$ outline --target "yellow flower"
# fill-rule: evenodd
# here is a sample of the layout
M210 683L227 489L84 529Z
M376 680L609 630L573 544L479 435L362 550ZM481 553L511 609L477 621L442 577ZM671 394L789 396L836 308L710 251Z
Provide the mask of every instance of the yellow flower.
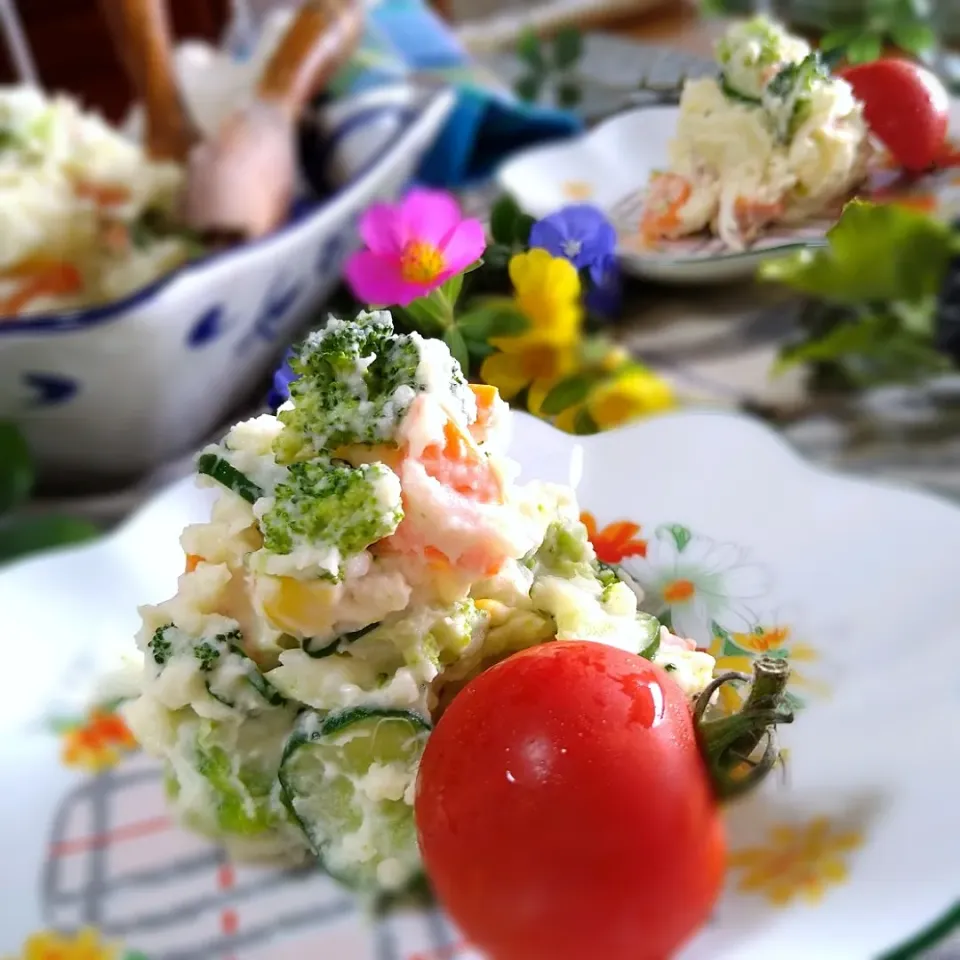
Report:
M631 366L624 372L600 383L592 390L586 401L587 410L598 427L606 429L618 426L640 417L670 409L676 405L676 400L671 386L663 379L651 371Z
M782 906L799 897L811 903L819 901L829 886L843 883L847 879L848 869L845 855L863 845L863 833L854 830L842 831L834 830L826 817L820 817L803 826L780 825L772 829L768 846L749 848L732 854L729 861L731 869L743 871L737 886L741 892L762 894L775 905Z
M812 663L818 659L818 653L809 645L793 641L791 627L781 626L759 626L749 633L730 633L727 637L715 635L708 651L716 660L715 675L730 671L751 674L753 661L756 656L772 653L778 653L787 657L792 666L798 662ZM742 705L747 686L728 683L721 687L718 696L718 705L724 713L735 713ZM829 687L792 669L789 687L800 687L815 695L825 696L829 694ZM727 638L742 652L733 653L725 646Z
M20 960L113 960L118 957L118 946L102 942L98 932L90 928L85 928L74 935L64 935L49 930L32 935L24 945Z
M498 388L503 398L510 400L528 386L542 399L555 383L576 368L576 346L580 336L582 319L580 280L576 270L567 259L553 257L545 250L535 249L514 256L509 263L509 274L514 287L514 298L517 308L529 322L529 328L519 335L491 338L490 344L499 351L484 360L480 373L484 381Z

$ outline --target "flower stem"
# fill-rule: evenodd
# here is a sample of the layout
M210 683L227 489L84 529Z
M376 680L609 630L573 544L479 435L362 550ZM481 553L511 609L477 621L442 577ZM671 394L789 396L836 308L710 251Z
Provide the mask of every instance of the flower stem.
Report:
M705 721L704 715L712 697L724 684L748 682L751 678L744 674L733 672L723 674L713 680L698 698L694 712L702 754L708 766L718 797L730 800L755 788L781 760L776 731L777 725L792 722L795 716L785 700L786 688L791 673L789 663L784 659L761 657L754 662L751 688L740 710L732 715ZM753 759L753 755L765 740L766 746L759 760Z

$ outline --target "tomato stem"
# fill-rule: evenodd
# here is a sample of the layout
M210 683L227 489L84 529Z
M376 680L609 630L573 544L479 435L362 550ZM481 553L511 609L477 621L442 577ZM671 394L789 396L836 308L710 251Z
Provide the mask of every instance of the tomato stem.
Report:
M789 663L783 659L762 657L754 661L751 688L740 710L732 715L706 720L704 716L714 694L725 684L750 682L751 678L746 674L734 672L725 673L714 679L698 698L694 711L702 753L707 764L718 796L722 799L731 799L754 789L781 760L776 728L780 724L793 722L794 716L785 698L790 672ZM758 760L753 757L763 743L765 749Z

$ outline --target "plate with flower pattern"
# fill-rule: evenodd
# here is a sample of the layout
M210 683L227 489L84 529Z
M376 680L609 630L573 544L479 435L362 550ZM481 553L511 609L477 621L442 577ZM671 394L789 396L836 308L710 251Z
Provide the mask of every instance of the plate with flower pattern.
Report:
M654 418L629 428L585 438L572 437L526 415L516 416L513 450L527 477L574 484L597 555L629 573L645 592L645 606L717 657L718 669L744 671L760 654L790 659L795 722L781 733L788 757L785 774L725 810L730 856L727 886L711 921L683 953L682 960L740 960L911 957L959 921L960 837L956 830L954 757L960 755L960 673L955 652L960 596L955 584L955 559L960 551L960 510L934 497L823 472L807 465L765 427L736 415L687 412ZM138 604L171 595L182 563L178 532L207 513L211 496L184 480L158 497L114 534L93 545L28 560L0 574L0 631L11 654L0 710L0 848L4 853L4 908L0 913L0 955L21 960L291 960L324 956L344 960L480 960L437 909L402 909L371 920L352 897L317 870L290 872L231 863L221 850L173 825L165 804L162 771L140 752L98 679L133 644Z
M676 129L679 107L658 105L622 112L581 135L559 143L536 147L515 154L497 170L497 183L534 217L541 218L571 203L589 203L601 209L615 226L618 236L618 254L625 269L642 278L673 283L707 283L749 278L763 261L790 251L825 244L825 235L837 218L812 221L792 228L778 227L765 233L747 250L733 250L717 237L700 234L650 246L638 232L647 183L654 171L668 168L669 145ZM894 171L880 168L872 174L866 195L875 202L901 203L951 220L960 213L960 176L955 168L904 185ZM950 133L960 137L960 99L951 101Z

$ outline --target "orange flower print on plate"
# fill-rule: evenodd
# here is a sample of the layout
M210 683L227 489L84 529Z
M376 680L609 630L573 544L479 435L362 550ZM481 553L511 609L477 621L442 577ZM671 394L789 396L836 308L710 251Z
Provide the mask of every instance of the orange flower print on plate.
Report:
M646 557L647 541L639 537L641 526L627 521L614 522L600 529L595 518L590 512L582 512L580 518L587 530L588 537L595 550L597 557L601 562L612 565L621 563L625 558L635 556Z
M732 854L729 861L730 869L739 873L737 887L740 892L762 895L776 906L786 906L798 898L810 903L818 903L830 887L842 884L848 879L850 854L864 844L862 831L835 828L827 817L819 817L806 824L783 824L772 828L767 845L743 849Z
M83 718L78 721L57 724L62 737L61 759L66 766L78 768L97 774L116 765L126 755L138 749L137 743L122 717L115 708L95 707Z
M51 931L42 931L30 936L17 956L4 959L6 960L148 960L143 954L126 952L116 944L104 941L98 931L91 928L85 928L77 932L67 934Z

